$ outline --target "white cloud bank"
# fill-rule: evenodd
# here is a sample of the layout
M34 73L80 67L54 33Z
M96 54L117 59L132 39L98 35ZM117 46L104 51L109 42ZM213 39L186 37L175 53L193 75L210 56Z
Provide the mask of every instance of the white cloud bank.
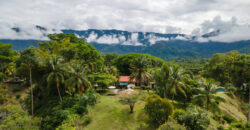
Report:
M243 40L249 40L250 38L250 26L247 24L243 24L241 25L237 23L237 19L234 17L227 21L226 20L222 20L220 16L216 16L213 20L209 21L206 21L201 24L201 27L196 29L192 32L194 36L200 36L203 34L207 34L207 33L219 31L219 34L208 38L204 38L198 37L198 39L197 40L201 42L213 41L228 42L233 42Z
M139 41L139 34L137 33L132 33L130 37L129 36L127 40L124 35L115 35L117 34L109 35L105 35L98 37L99 36L95 33L93 32L87 37L83 37L86 38L88 42L94 42L102 44L115 44L126 45L141 46L144 44ZM158 41L167 41L170 39L166 38L158 37L152 34L144 38L147 39L150 43L150 45L152 45L156 43Z
M226 42L241 40L246 40L250 39L249 35L250 7L250 0L145 0L72 0L0 0L0 38L23 39L46 39L43 34L58 32L53 30L68 29L82 30L91 29L112 29L125 30L135 32L148 32L171 33L178 33L191 34L195 28L197 34L202 34L210 31L216 28L220 28L222 32L218 37L214 37L209 40L227 41ZM118 41L122 41L123 37L112 36L114 37L107 36L97 39L101 42L108 41L110 44ZM48 32L42 33L33 28L36 24L47 28ZM19 27L24 32L20 33L17 33L10 29L13 27ZM131 43L124 42L123 44L140 44L131 38ZM154 40L151 40L153 45Z

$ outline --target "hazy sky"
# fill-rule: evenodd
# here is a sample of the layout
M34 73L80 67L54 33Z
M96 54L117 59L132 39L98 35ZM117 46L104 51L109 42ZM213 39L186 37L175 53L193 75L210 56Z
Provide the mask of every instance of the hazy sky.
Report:
M199 35L219 29L223 31L222 36L215 39L220 40L220 39L239 40L243 40L250 39L250 31L249 27L250 21L250 0L0 0L0 38L21 37L30 38L34 37L39 38L41 34L34 29L34 25L40 25L49 29L49 33L53 33L53 29L74 29L78 30L93 29L118 29L130 31L146 31L166 33L182 33ZM20 27L24 33L17 36L16 33L11 30L12 27Z

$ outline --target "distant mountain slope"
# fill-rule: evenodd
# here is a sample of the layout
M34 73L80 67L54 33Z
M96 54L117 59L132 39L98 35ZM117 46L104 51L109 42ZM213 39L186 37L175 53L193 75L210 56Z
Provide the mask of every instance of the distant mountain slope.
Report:
M13 49L18 50L25 50L23 49L30 47L28 46L33 46L37 47L39 45L35 43L38 41L36 40L19 40L5 39L0 39L0 42L3 43L8 43L13 45Z
M116 30L100 30L91 29L87 30L80 31L74 30L62 30L62 32L67 33L73 33L79 36L79 37L83 37L87 39L89 43L90 43L96 48L100 51L104 53L110 52L114 52L119 54L123 54L131 52L142 53L146 53L168 60L176 59L186 57L208 57L216 53L224 53L232 50L236 50L242 53L250 53L250 41L242 41L229 43L217 42L204 42L200 43L194 40L196 38L187 35L181 34L164 34L149 32L132 32ZM9 43L13 44L13 48L17 50L22 50L30 46L37 46L36 41L38 40L20 40L0 39L0 42L5 43ZM217 35L221 32L219 30L217 31L202 35L205 38L212 37ZM36 28L44 32L47 29L39 26L39 29L37 26ZM20 31L20 29L15 29L18 34Z
M224 53L232 50L236 50L242 53L250 53L250 41L244 41L231 43L211 42L201 43L186 41L177 40L173 41L161 41L151 46L132 46L112 45L98 44L94 43L93 45L100 51L105 53L108 52L113 52L121 54L132 52L142 53L146 53L168 60L176 59L186 57L209 57L216 53Z
M129 45L144 45L148 46L154 44L155 44L156 41L165 40L169 40L177 38L179 35L179 37L183 37L186 35L182 34L165 34L150 32L132 32L117 30L102 30L91 29L87 30L83 30L79 31L75 30L62 30L63 33L72 33L76 34L81 37L87 38L89 42L93 43L94 42L101 44L110 44Z

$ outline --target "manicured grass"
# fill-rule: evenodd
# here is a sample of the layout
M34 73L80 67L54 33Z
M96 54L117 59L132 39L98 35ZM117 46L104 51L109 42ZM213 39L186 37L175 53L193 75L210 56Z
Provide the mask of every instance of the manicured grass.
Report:
M134 113L132 113L131 115L129 106L121 103L120 101L119 103L119 96L112 96L102 95L100 98L100 102L96 104L92 109L91 107L89 114L92 118L92 122L83 129L90 130L132 130L141 129L150 130L154 128L149 128L146 122L147 118L143 110L145 103L143 100L139 101L135 104Z

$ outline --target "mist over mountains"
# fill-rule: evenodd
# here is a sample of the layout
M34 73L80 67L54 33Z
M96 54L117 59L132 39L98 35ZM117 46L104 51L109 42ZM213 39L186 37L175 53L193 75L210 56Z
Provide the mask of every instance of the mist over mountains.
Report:
M87 39L88 43L92 44L95 48L104 53L110 52L114 52L120 54L124 54L133 52L138 53L146 53L162 58L166 60L171 60L186 57L208 57L216 53L222 53L227 52L232 50L236 50L242 53L250 53L250 40L245 40L233 42L228 42L212 41L211 38L216 37L221 34L220 30L216 30L199 36L194 36L182 34L166 34L150 32L133 32L117 30L104 30L90 29L88 30L61 30L61 32L66 33L72 33L80 37ZM35 39L0 39L0 42L4 43L8 43L12 44L14 49L18 50L22 50L32 45L37 46ZM40 26L33 27L44 36L48 35L48 30L44 27ZM11 29L16 33L23 34L22 29L16 27ZM42 39L41 41L45 41L48 39Z

